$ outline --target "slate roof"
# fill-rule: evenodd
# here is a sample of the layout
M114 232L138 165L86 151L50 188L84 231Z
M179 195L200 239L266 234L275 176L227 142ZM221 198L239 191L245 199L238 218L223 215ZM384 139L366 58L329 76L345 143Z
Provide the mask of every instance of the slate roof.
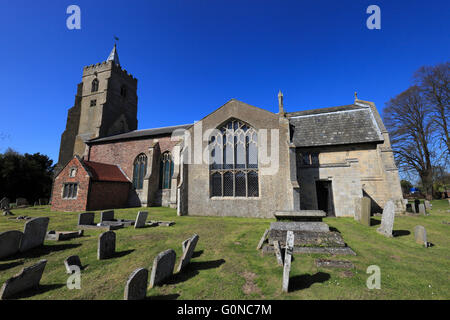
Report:
M83 161L84 167L91 173L92 180L97 181L123 182L130 182L120 168L116 165L107 164L89 161Z
M89 144L94 144L98 142L106 142L122 140L131 140L148 137L161 135L170 134L177 129L187 129L193 125L191 124L186 124L184 125L170 126L166 127L147 129L140 130L136 130L121 134L105 137L92 139L86 142Z
M296 147L307 147L349 144L375 142L383 142L383 137L370 107L356 105L356 104L342 106L286 113L290 123L294 128L292 141Z

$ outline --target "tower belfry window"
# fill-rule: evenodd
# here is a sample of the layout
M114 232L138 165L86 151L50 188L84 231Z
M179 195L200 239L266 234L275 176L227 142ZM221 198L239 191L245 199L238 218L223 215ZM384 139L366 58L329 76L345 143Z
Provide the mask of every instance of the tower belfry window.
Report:
M99 83L98 79L97 78L92 81L91 92L96 92L98 91Z
M127 91L126 86L122 85L120 90L120 94L122 97L126 97Z

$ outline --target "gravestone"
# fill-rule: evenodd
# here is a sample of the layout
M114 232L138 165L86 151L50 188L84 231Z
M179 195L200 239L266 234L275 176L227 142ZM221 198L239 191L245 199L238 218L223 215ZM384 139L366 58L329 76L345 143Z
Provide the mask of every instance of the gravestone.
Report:
M100 215L100 222L109 221L114 221L114 212L113 210L110 210L106 211L102 211Z
M182 242L182 249L183 253L185 251L188 244L191 239L190 237L189 239L187 239Z
M276 241L273 241L274 248L277 260L277 262L279 266L283 266L283 260L282 255L281 248L280 244L278 240L274 240Z
M147 290L148 274L148 270L144 268L140 268L135 270L134 270L127 280L124 292L124 300L140 300L145 299Z
M148 212L146 211L139 211L136 218L135 225L134 223L134 228L141 228L145 227L146 220L148 215Z
M370 226L371 224L371 199L367 197L362 197L361 200L361 217L360 221L363 225Z
M39 286L39 283L43 273L47 260L41 260L36 264L25 268L20 272L5 282L0 290L0 299L6 299L12 297L17 294L27 290L35 288Z
M28 199L22 198L17 198L16 201L16 206L20 206L27 205L29 204L27 200Z
M419 204L419 214L427 215L426 211L425 206L424 204Z
M285 252L284 265L283 274L282 291L284 292L288 292L289 288L289 280L291 264L291 260L293 251L294 241L294 234L291 230L287 232L286 245Z
M97 256L99 260L106 259L113 257L115 253L116 241L116 234L112 231L107 231L101 234L100 235L98 241L98 247Z
M0 259L3 258L13 255L19 252L21 240L22 240L23 234L22 232L15 230L10 230L12 231L8 231L0 233Z
M431 201L425 200L424 202L425 208L426 210L430 210L432 206L430 202Z
M411 212L412 214L413 210L412 211L413 206L412 205L408 203L407 205L406 203L406 212Z
M150 281L150 288L153 288L154 286L162 284L164 280L172 276L175 264L176 257L176 253L173 249L169 249L165 251L158 254L155 258L153 264Z
M81 261L78 255L72 255L65 259L64 262L65 267L68 274L72 274L72 269L71 271L70 266L78 266L81 270L82 266Z
M5 197L0 200L0 209L9 209L10 205L10 202L8 198L6 197Z
M257 249L258 250L260 250L262 247L265 241L269 231L269 229L266 229L258 244Z
M31 249L43 245L46 235L49 222L49 217L37 217L39 218L34 218L26 222L24 228L23 235L20 247L20 253Z
M392 237L393 235L392 233L393 229L395 214L395 206L393 200L388 200L383 210L381 225L376 231L388 237Z
M415 212L414 210L415 213L419 213L419 210L420 200L416 199L414 201Z
M78 225L94 225L95 213L91 212L86 212L84 213L80 213L78 219Z
M415 236L415 241L416 243L424 245L426 248L427 246L427 235L426 230L423 226L419 225L420 226L416 226L414 230Z
M199 237L196 233L190 239L187 244L179 263L178 267L177 272L180 272L185 266L189 264L190 260L191 259L198 241Z

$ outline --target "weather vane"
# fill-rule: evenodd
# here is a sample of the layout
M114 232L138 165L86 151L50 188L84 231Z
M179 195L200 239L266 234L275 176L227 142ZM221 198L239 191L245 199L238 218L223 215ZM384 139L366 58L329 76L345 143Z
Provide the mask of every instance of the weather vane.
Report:
M116 45L116 41L119 41L119 38L118 37L114 35L115 43Z

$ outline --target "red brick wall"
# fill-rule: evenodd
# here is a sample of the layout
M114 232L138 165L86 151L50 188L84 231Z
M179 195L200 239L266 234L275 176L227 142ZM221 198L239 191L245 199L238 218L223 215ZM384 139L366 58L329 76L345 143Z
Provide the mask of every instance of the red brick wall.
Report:
M129 191L131 185L130 183L116 182L96 181L92 181L90 191L88 203L87 210L99 210L106 209L123 208L127 206L127 202Z
M90 179L88 174L77 159L73 158L59 174L54 180L52 192L52 201L51 210L56 211L85 211L87 206L87 201L89 189L89 181ZM78 183L77 199L63 199L62 196L64 183ZM76 173L75 177L70 177L69 175L71 168L76 168Z
M143 139L141 140L123 141L94 145L91 146L90 155L88 160L96 162L119 165L129 179L133 180L133 164L136 157L141 153L147 152L150 145L152 145L155 139ZM177 141L171 141L170 136L166 136L164 137L158 137L159 146L162 153L166 151L171 151L174 146L176 145Z

